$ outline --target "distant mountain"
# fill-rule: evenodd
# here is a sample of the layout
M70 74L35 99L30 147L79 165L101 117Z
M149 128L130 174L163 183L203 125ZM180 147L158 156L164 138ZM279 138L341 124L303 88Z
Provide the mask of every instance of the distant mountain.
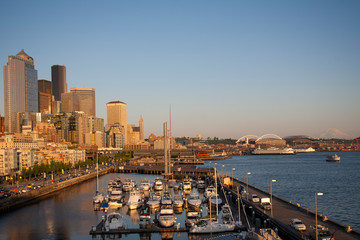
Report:
M351 136L348 134L343 132L338 129L334 128L329 128L331 129L328 129L324 132L320 134L320 138L329 139L335 138L338 139L351 139Z

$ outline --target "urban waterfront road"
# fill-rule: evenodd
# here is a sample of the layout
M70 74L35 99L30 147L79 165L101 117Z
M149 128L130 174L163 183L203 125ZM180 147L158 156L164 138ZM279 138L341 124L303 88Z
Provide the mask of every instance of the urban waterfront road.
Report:
M290 224L290 220L294 218L301 219L308 229L303 233L304 237L309 236L310 232L310 226L315 224L315 217L311 210L307 210L286 202L273 195L272 199L273 211L273 217L278 220L286 224ZM335 239L348 240L354 240L359 239L359 234L345 232L345 227L341 227L335 224L330 221L321 221L318 217L318 224L320 224L327 227L331 233L336 231L335 235ZM248 190L249 198L249 202L252 194L257 194L260 198L265 197L270 197L269 194L261 190L259 190L250 185L249 184ZM240 187L240 185L246 187L246 183L238 181L234 181L234 187ZM267 215L271 216L271 211L264 211ZM260 209L259 204L253 204L259 209Z

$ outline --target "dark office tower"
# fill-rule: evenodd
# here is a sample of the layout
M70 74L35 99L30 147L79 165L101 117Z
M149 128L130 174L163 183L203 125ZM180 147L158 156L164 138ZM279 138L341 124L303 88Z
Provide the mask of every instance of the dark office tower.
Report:
M53 65L52 68L52 92L54 96L55 101L61 101L61 94L67 92L66 73L66 67L62 65Z
M39 112L48 113L52 113L51 109L52 105L52 85L51 81L45 80L38 80L38 100L39 98L38 104L39 108Z

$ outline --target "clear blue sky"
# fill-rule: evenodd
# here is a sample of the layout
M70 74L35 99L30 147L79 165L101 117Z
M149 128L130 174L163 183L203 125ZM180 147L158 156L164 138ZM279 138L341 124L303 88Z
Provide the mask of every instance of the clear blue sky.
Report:
M329 128L337 128L353 137L360 136L360 0L334 1L239 1L184 0L178 1L50 1L3 1L0 10L0 66L6 65L8 55L15 55L22 49L34 58L39 79L51 79L51 66L55 64L66 65L68 87L91 87L96 89L96 116L106 119L106 102L119 100L127 103L128 122L136 124L141 114L144 118L146 137L152 132L158 135L162 134L162 122L168 121L170 103L172 107L172 131L174 136L193 136L200 134L205 137L225 137L238 138L244 135L273 133L282 136L301 134L316 136ZM3 116L3 68L1 68L0 111Z

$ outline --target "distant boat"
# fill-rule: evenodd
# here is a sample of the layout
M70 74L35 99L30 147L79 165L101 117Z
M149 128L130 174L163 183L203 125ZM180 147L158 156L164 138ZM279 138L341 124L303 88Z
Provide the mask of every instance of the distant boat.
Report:
M253 151L252 154L257 155L294 155L295 153L294 149L290 148L279 148L271 147L267 149L262 149L258 148Z
M329 155L327 156L326 161L331 162L340 162L340 156L339 156L336 154L332 155Z

